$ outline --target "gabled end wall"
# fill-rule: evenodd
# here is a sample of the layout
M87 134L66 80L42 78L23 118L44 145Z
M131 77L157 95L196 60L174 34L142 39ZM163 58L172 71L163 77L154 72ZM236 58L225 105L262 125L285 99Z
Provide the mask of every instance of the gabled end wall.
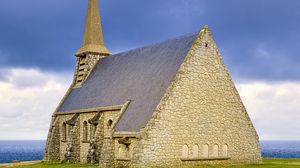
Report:
M208 28L204 27L189 52L171 84L146 127L141 130L141 138L135 152L132 162L134 166L170 166L204 164L230 164L259 163L261 159L259 143L259 138L243 104Z

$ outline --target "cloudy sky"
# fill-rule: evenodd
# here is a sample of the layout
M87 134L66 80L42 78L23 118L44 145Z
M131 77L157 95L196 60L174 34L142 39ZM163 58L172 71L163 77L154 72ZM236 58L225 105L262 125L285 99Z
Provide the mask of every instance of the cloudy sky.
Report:
M300 1L295 0L157 0L100 0L103 29L107 47L114 53L120 52L200 30L203 25L209 25L219 48L244 102L250 116L262 140L300 140L300 9ZM87 0L7 0L0 2L0 139L45 139L49 127L50 117L72 80L75 62L74 54L81 44L87 5Z

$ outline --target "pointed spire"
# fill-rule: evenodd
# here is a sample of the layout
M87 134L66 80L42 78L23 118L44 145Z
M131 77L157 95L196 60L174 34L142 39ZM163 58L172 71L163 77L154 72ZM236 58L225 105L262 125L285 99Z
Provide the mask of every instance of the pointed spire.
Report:
M105 47L103 35L102 31L102 27L100 17L99 7L98 4L98 0L89 0L88 5L88 10L86 19L86 23L85 27L83 40L82 47L79 49L75 55L79 56L83 55L87 53L93 53L107 56L111 54L110 53L109 50Z

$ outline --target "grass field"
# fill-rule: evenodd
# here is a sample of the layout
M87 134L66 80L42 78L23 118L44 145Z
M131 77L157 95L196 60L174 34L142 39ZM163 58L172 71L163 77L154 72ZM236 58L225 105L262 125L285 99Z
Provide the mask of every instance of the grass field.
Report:
M212 165L202 166L195 166L190 168L300 168L300 159L263 159L263 163L259 165L244 165L224 166L218 165L210 166ZM98 168L98 166L89 165L73 164L67 164L49 163L40 163L38 164L26 166L16 166L13 168Z

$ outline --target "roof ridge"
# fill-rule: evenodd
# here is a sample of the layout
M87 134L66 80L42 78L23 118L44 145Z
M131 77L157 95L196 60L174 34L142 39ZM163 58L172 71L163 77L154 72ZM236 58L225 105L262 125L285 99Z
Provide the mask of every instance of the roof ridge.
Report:
M127 53L143 49L150 47L156 46L157 45L161 45L161 44L176 40L183 39L181 38L186 38L194 35L198 35L200 33L198 32L192 32L194 33L190 33L178 36L174 38L170 38L159 42L153 43L139 47L134 48L127 50L116 53L111 55L112 56L116 56L118 55Z

